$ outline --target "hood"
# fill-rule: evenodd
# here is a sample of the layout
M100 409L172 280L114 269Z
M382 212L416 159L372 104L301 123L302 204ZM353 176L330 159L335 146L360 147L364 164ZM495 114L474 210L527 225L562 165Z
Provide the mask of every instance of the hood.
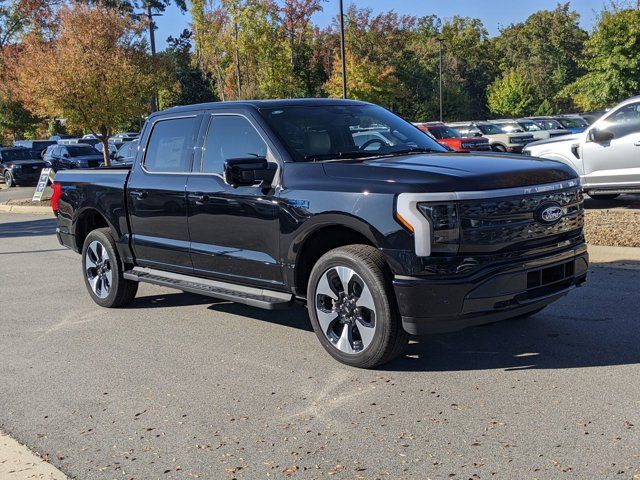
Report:
M5 165L13 165L25 167L33 166L34 167L39 167L44 168L46 165L44 161L40 160L34 160L13 160L5 162Z
M580 134L567 134L563 135L549 138L549 139L537 141L532 143L528 144L526 148L534 146L543 145L566 143L574 143L580 139Z
M370 185L380 181L387 186L397 183L400 191L437 192L466 191L479 191L554 183L577 178L577 173L565 164L559 162L522 156L498 154L461 154L443 153L437 154L409 155L368 160L359 162L328 162L324 164L325 173L330 177L365 181Z

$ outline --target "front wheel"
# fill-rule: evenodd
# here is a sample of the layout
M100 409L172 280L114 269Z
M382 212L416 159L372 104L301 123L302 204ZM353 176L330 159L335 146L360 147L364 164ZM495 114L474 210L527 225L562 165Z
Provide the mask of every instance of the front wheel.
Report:
M82 252L82 260L84 278L87 289L94 302L103 307L112 308L123 306L131 302L135 297L138 287L138 283L124 278L122 267L115 243L108 227L91 231L85 240Z
M312 270L309 281L307 295L308 310L314 330L320 342L330 355L342 363L361 368L372 368L388 362L401 354L408 341L408 335L403 328L391 284L391 274L380 252L373 247L366 245L353 245L334 249L320 258Z
M4 180L7 187L14 187L16 184L14 179L10 171L5 171L4 176Z

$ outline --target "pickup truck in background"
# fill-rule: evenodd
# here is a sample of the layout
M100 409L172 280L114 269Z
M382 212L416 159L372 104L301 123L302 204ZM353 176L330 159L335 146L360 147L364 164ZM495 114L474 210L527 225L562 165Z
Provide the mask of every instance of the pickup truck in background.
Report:
M624 193L640 193L640 97L634 97L623 102L612 109L581 133L533 143L527 146L523 153L532 156L560 161L571 167L579 173L584 190L594 199L610 200Z
M57 234L61 244L81 253L82 273L90 297L103 307L122 307L133 301L140 281L268 309L279 309L304 301L319 342L337 360L360 368L376 367L401 354L410 334L437 333L534 314L586 281L588 258L583 233L583 199L579 179L573 169L562 163L501 154L451 153L409 123L381 107L358 101L314 99L302 100L224 102L178 107L152 114L144 126L132 167L64 170L56 174L52 204L58 220Z
M507 133L498 126L490 122L458 122L454 123L449 123L446 125L459 131L462 135L472 137L484 137L488 139L493 150L498 152L521 153L524 147L529 143L534 141L533 135L529 133Z
M527 132L533 135L533 141L544 140L554 137L570 134L570 132L564 129L545 129L541 124L529 119L502 119L498 120L491 120L507 133L518 133Z

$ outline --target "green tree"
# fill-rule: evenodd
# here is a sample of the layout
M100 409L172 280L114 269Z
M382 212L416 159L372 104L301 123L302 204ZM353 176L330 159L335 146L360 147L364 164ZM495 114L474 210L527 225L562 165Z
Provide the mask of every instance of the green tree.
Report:
M544 10L534 13L524 22L512 25L502 31L500 35L493 41L496 56L503 75L514 69L527 69L529 78L539 95L540 101L546 100L551 113L557 113L571 106L567 102L567 96L560 93L566 86L576 80L582 73L580 60L588 34L579 25L579 13L570 9L569 2L558 6L553 10Z
M632 9L620 9L612 8L602 12L594 32L586 44L585 55L580 65L588 72L567 88L564 92L570 96L578 106L586 110L595 110L609 107L626 98L640 93L640 10Z
M491 85L488 90L488 104L492 113L502 116L511 116L518 117L531 115L536 113L541 101L529 74L524 68L514 68L509 70L500 78Z
M161 109L177 105L193 104L213 101L217 99L213 91L211 83L203 74L201 70L196 66L191 54L191 43L192 33L188 30L184 30L178 38L168 37L168 48L161 54L161 61L165 67L166 75L165 86L159 90L159 105Z

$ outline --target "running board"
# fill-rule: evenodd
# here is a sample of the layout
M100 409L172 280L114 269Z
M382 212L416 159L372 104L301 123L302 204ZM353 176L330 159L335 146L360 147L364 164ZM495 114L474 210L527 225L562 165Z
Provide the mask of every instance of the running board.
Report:
M619 195L628 194L636 194L640 193L640 188L629 188L607 189L589 189L588 188L584 189L587 194L592 193L596 195L601 194L605 195L612 194L621 194Z
M294 296L288 293L238 285L222 282L186 275L147 268L138 267L123 273L124 279L164 286L184 291L203 295L270 310L280 309L290 307L294 301Z

